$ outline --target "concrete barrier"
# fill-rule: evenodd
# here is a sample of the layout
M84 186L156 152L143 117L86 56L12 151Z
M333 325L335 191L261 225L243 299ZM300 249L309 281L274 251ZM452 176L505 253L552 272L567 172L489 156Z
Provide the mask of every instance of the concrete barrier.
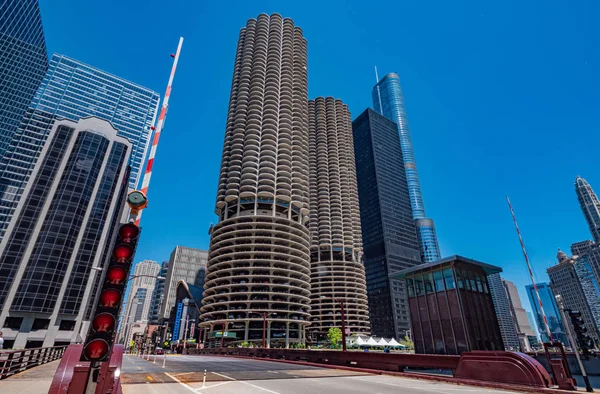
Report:
M407 368L416 369L452 370L453 376L447 376L448 379L459 381L480 381L498 384L546 388L550 386L551 382L550 376L541 364L531 357L522 353L483 351L466 352L459 356L451 355L395 354L360 352L349 351L349 352L318 350L273 349L252 348L211 348L207 349L191 349L188 354L235 356L304 362L327 365L394 372L404 372Z

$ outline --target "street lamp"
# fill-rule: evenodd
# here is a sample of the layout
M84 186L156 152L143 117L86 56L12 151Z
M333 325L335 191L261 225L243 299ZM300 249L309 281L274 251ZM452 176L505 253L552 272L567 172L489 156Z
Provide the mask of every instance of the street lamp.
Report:
M251 313L262 315L263 317L263 327L262 346L264 348L266 348L266 321L267 317L273 315L277 315L277 313L275 312L268 313L266 312L259 312L251 311L247 313L253 314Z
M328 299L332 300L340 305L341 310L341 314L342 336L342 341L343 351L346 351L346 342L345 321L345 299L339 299L332 297L330 297L320 296L321 299Z

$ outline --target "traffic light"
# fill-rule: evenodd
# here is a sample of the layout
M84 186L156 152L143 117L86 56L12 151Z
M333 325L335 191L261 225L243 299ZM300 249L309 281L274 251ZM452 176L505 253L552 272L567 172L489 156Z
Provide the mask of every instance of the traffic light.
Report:
M101 362L109 359L112 345L115 335L115 331L118 326L118 317L128 279L129 273L141 230L138 226L133 223L120 224L115 244L112 249L110 260L100 292L94 315L88 333L80 360L87 361Z
M583 320L581 312L573 310L567 309L567 311L571 320L579 346L581 349L584 357L588 357L592 354L588 351L593 348L593 342L591 338L587 335L587 329L584 325L584 320Z

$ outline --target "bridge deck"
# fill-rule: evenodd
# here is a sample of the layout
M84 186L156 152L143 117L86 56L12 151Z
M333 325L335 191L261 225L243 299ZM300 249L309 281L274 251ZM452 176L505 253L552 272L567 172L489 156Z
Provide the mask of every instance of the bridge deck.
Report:
M124 394L157 394L161 393L180 394L192 392L214 394L230 393L259 394L316 394L361 393L400 394L404 393L427 394L435 393L448 394L464 393L475 394L508 394L512 392L457 385L430 381L375 375L365 373L276 362L225 357L175 355L167 357L166 366L162 367L163 357L158 355L154 364L152 357L149 361L133 356L125 356L121 375ZM207 369L206 382L203 387L204 369Z
M50 387L53 377L61 360L57 360L19 373L6 379L0 381L0 393L21 394L46 394Z

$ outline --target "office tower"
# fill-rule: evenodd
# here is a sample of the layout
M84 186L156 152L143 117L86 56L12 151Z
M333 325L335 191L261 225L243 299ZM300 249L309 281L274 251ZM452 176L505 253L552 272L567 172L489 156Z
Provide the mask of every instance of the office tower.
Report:
M576 242L571 245L571 251L572 255L577 256L582 256L588 253L595 245L594 241L589 240L586 240L582 241Z
M160 95L148 89L62 55L55 54L52 58L47 72L33 100L10 143L3 159L0 163L0 241L26 185L41 149L56 118L64 118L76 121L82 117L94 116L110 121L117 130L119 135L128 139L132 144L129 186L134 188L138 183L151 134L151 127L154 122Z
M578 176L576 177L575 185L576 193L582 210L595 243L600 243L600 202L597 197L592 188L586 180Z
M26 111L48 68L48 60L38 0L3 0L0 5L0 159L2 158L7 147L18 127Z
M560 294L564 301L565 308L576 310L581 312L588 335L593 338L596 342L600 342L600 333L596 324L596 318L600 319L600 315L595 317L589 304L581 282L579 278L579 273L575 266L578 259L574 257L569 258L566 254L559 249L557 256L558 264L547 269L554 295ZM597 296L595 289L591 289L594 291L589 296L596 296L595 305L600 306L599 294Z
M426 216L425 210L410 133L399 76L395 73L389 73L374 86L372 93L373 104L375 111L396 123L398 132L408 187L413 216L419 241L419 245L423 262L435 261L441 258L437 237L433 220Z
M535 320L532 313L531 312L527 312L527 320L529 324L529 325L533 331L533 334L527 336L528 341L531 347L538 347L539 343L539 334L538 336L539 331L536 325Z
M586 256L586 259L588 263L590 268L594 275L596 279L597 283L600 283L600 248L594 248L590 250Z
M530 351L532 344L534 347L537 343L537 340L531 342L529 339L536 336L536 334L529 322L526 310L523 308L517 288L513 282L503 279L503 283L510 302L511 310L516 323L517 333L522 350Z
M14 348L51 346L57 343L82 342L79 332L86 333L88 329L84 315L92 298L93 285L99 273L91 267L103 267L109 249L106 245L113 235L115 224L121 214L127 190L126 179L132 145L127 139L117 136L117 130L107 121L94 117L86 117L78 121L60 120L55 123L34 170L0 247L0 270L2 277L0 284L0 323L5 338L14 341Z
M172 308L175 304L177 284L180 280L200 288L204 286L206 271L208 255L207 251L180 246L176 246L171 254L167 267L167 272L164 287L163 301L161 305L160 313L160 317L169 318Z
M362 263L362 242L353 138L350 114L346 105L340 100L319 97L309 102L309 138L310 202L311 263L311 323L309 330L319 341L326 338L329 327L341 327L341 309L337 300L344 300L345 314L345 327L351 333L370 333L365 269Z
M461 256L454 255L438 261L411 267L394 274L393 278L405 280L410 308L412 336L417 354L460 354L466 351L483 350L505 350L488 282L488 276L502 272L501 268Z
M216 206L219 222L212 229L209 259L202 311L203 327L210 329L209 338L215 338L229 322L233 322L230 332L238 340L262 340L263 314L278 311L268 316L267 341L277 341L279 346L304 341L304 327L309 324L310 266L308 220L309 191L307 65L307 43L300 28L290 19L274 14L270 16L262 14L257 19L250 19L240 33L235 61Z
M590 254L577 257L574 264L575 271L593 318L594 318L597 329L600 329L600 287L599 282L594 274L594 273L589 262Z
M396 126L393 122L368 108L352 122L360 209L360 214L371 328L372 333L378 336L402 338L410 328L408 307L404 281L392 278L391 274L421 263L418 241L411 209L411 205L398 134Z
M536 283L538 289L553 340L561 342L567 346L569 346L562 319L552 290L549 283ZM531 307L535 318L536 323L542 342L549 342L549 338L543 316L535 292L533 285L527 285L526 289Z
M509 297L504 282L499 273L495 273L488 276L489 289L491 294L502 338L504 345L507 350L520 350L520 345L516 321Z
M150 322L154 323L158 323L162 316L160 314L163 302L164 302L165 296L164 297L165 291L166 279L168 274L168 270L169 262L165 260L161 265L157 280L152 295L150 314L149 318Z
M126 339L131 325L135 322L139 322L148 323L152 304L152 294L155 288L160 269L160 267L157 262L150 260L145 260L135 264L133 276L130 282L128 298L124 310L124 318L121 327L121 332ZM124 341L125 345L130 341Z

